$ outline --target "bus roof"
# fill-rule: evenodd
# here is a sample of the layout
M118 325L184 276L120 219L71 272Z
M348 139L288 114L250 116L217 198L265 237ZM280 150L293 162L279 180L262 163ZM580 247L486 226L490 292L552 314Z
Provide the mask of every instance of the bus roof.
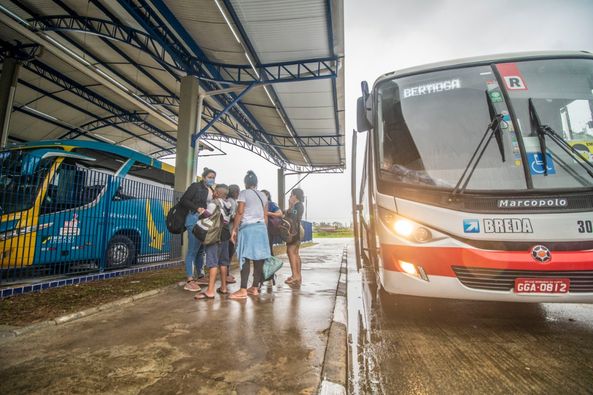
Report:
M526 52L498 54L458 59L433 63L407 68L392 72L387 73L379 77L376 81L374 85L384 80L399 77L454 68L483 65L484 64L531 60L562 58L580 58L593 59L593 53L585 51L541 51L537 52Z
M83 148L115 154L127 158L133 159L139 162L158 169L161 169L170 173L174 173L174 167L137 151L117 145L94 141L76 140L42 140L19 144L8 147L8 149L37 148L60 147Z

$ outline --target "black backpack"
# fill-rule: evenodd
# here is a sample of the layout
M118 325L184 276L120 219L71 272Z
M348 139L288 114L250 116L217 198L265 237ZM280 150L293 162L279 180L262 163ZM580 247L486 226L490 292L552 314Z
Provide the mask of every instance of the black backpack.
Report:
M171 208L167 214L166 219L166 226L170 233L175 234L182 234L185 230L185 221L188 211L186 208L184 208L179 202Z
M294 220L290 217L284 217L281 221L278 227L279 234L281 238L284 242L289 243L293 242L299 234L299 227L295 226Z

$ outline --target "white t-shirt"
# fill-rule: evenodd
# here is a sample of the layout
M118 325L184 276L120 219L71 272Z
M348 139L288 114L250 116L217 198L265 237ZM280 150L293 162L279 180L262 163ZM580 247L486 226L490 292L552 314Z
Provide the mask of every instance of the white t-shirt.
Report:
M267 198L265 194L254 189L247 189L240 192L236 202L244 202L245 204L243 215L241 223L244 224L250 224L258 222L264 222L264 214L263 207L267 206Z

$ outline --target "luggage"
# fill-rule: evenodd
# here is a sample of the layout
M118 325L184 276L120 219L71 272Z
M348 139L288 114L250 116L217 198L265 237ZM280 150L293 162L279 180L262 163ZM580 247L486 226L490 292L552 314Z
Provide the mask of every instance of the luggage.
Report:
M295 237L298 237L299 232L299 228L295 225L292 219L288 217L284 217L286 218L282 218L279 227L279 234L282 240L287 243L290 243L294 241Z
M220 242L223 225L224 225L222 215L220 211L220 207L218 205L210 217L199 219L194 227L193 226L192 232L197 239L201 241L203 245L208 246Z
M275 274L283 265L283 261L274 256L271 256L265 260L263 268L263 275L264 281L274 280Z
M185 230L185 220L188 212L179 202L171 208L167 214L166 219L166 226L170 233L175 234L182 234Z

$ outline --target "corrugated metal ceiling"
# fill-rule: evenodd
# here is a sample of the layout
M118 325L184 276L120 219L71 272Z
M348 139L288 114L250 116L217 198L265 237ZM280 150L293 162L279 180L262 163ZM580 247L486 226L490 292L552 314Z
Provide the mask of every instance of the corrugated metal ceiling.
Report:
M19 77L23 82L17 90L10 130L11 136L18 140L57 138L91 121L117 114L117 109L139 115L139 122L107 126L76 137L107 140L158 156L175 146L157 135L162 132L175 137L175 121L178 109L179 80L187 71L174 66L176 54L180 53L206 61L231 65L265 65L278 62L297 62L320 58L343 58L342 0L214 0L92 0L83 2L74 0L24 0L3 2L2 8L12 14L11 19L35 20L44 29L35 33L75 54L122 87L133 100L126 99L45 51L33 61L48 66L50 70L43 76L36 73L34 67L23 67ZM344 166L343 67L339 67L337 78L294 82L256 87L245 96L226 122L217 122L209 132L253 142L253 133L263 133L292 139L293 147L279 146L267 148L270 160L308 168ZM118 26L139 31L126 43L92 32L93 28L114 29ZM92 101L49 80L57 76L68 78L99 99ZM0 37L6 47L31 41L12 29L0 23ZM339 146L305 146L303 138L308 136L333 136L339 139ZM147 115L133 103L139 97L147 98L155 110ZM88 24L80 30L65 29L68 22L78 18ZM150 35L155 40L152 47L141 49L142 39ZM227 85L205 82L204 88L220 88ZM210 100L211 109L220 110L223 105ZM173 42L179 52L169 52L168 45ZM39 17L57 17L40 22ZM154 22L155 31L145 28Z

